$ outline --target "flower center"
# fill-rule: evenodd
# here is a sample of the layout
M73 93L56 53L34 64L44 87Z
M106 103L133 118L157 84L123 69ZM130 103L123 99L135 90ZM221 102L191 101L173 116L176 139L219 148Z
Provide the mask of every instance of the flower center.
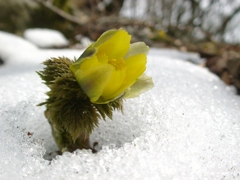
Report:
M110 59L108 60L108 64L110 64L114 66L116 70L121 70L125 67L125 63L123 59L121 58L119 59Z

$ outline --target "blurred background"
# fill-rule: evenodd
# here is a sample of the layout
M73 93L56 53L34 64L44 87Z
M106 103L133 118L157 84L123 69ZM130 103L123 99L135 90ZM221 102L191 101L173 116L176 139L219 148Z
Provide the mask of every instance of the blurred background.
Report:
M239 21L240 15L240 1L236 0L145 0L7 0L9 1L0 0L0 6L1 10L0 15L0 29L9 32L15 33L21 35L26 28L38 27L56 29L62 32L69 38L73 38L78 34L89 36L94 41L102 32L112 28L116 28L123 27L135 34L136 38L144 38L149 39L149 43L159 40L165 41L171 44L173 40L179 39L184 42L194 42L210 40L227 43L235 44L240 42L240 37L238 32L240 27Z
M235 79L240 79L240 57L239 53L240 31L240 0L7 0L0 0L0 30L23 36L25 30L31 28L45 28L58 30L63 33L70 43L69 47L74 48L76 43L87 37L91 41L96 40L104 31L114 28L125 28L132 36L132 41L143 41L151 47L166 48L173 48L182 51L189 51L199 53L201 57L206 59L206 66L213 72L223 79L227 84L234 84L240 89L240 82Z

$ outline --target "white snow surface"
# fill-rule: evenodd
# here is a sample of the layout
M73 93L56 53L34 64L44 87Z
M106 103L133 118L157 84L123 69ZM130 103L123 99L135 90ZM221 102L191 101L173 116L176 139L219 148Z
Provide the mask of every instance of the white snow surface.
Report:
M20 38L0 31L0 56L5 60L5 64L0 67L0 138L0 180L26 179L55 180L63 179L67 180L78 179L99 179L103 180L114 179L118 180L125 179L133 180L138 179L240 179L240 99L233 88L225 85L219 78L204 68L181 59L192 58L193 54L179 53L177 59L176 54L172 57L172 51L151 49L148 58L147 74L152 77L155 85L153 89L137 98L124 100L124 114L115 111L113 120L100 121L99 127L95 129L91 137L91 143L98 141L98 153L94 154L86 150L78 150L73 153L65 153L61 156L55 156L57 148L51 135L51 129L43 114L45 107L38 107L37 104L45 100L47 88L35 72L43 67L39 64L47 58L54 56L78 57L82 52L77 50L41 50ZM53 157L52 161L46 159Z
M43 48L56 47L63 47L69 45L69 43L62 33L56 30L41 28L32 28L34 29L29 29L25 30L24 35L25 38L39 47Z

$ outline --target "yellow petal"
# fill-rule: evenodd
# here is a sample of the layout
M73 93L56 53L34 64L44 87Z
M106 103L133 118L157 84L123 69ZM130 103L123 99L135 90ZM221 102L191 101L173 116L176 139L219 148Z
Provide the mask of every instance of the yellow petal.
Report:
M149 49L148 45L147 47L145 43L141 42L137 42L132 44L131 43L129 51L127 53L124 58L126 59L134 55L141 54L147 54L149 50Z
M103 33L97 40L94 44L94 45L92 46L97 47L105 42L111 38L115 33L119 31L120 30L113 29L111 30L109 30Z
M113 72L110 79L109 80L104 89L102 95L102 97L106 100L114 99L116 96L120 96L119 95L115 95L116 93L122 85L124 83L126 76L126 69L122 69L124 70L114 71Z
M94 55L86 58L81 58L81 61L78 61L74 63L70 66L70 70L74 73L76 73L76 71L80 69L82 70L86 70L94 67L97 66L101 65L101 62L100 64L96 56L97 55Z
M142 75L146 68L147 58L145 54L139 54L130 57L125 60L125 65L127 68L126 82L126 86L132 85L140 75Z
M137 78L142 75L146 68L146 61L147 59L145 54L137 54L139 55L132 56L129 58L125 60L125 64L127 68L126 72L126 76L125 81L122 85L111 97L113 98L113 97L117 98L118 97L128 88L136 82Z
M87 95L93 103L98 100L98 99L101 95L106 84L109 80L113 71L114 67L108 64L104 64L106 65L102 65L94 67L88 70L84 70L78 69L80 70L76 71L75 76L78 82L82 89Z
M100 52L97 56L99 62L105 64L109 63L108 62L108 58L106 54L105 53L101 53L100 55Z
M145 92L153 88L154 86L152 79L153 78L146 76L148 75L142 74L136 81L125 93L123 97L126 98L132 98L136 97Z
M130 41L131 37L125 30L119 29L121 30L116 31L108 40L98 46L98 50L97 54L100 53L106 53L106 54L110 59L114 59L123 58L128 51L130 46Z
M80 65L79 69L84 70L86 70L94 67L97 66L101 65L101 62L100 64L96 55L93 55L93 56L86 58L84 58Z
M85 59L85 58L89 58L94 55L97 51L97 49L93 47L93 44L91 44L83 53L77 60L78 61L76 61L71 65L70 70L75 73L79 68L81 64Z

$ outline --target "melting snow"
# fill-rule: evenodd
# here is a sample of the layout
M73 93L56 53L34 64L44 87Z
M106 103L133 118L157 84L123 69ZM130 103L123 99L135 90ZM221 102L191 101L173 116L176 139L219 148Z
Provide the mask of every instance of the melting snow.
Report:
M91 136L91 143L98 142L98 153L94 154L86 150L78 150L73 153L66 153L61 156L56 156L57 148L53 140L50 127L43 114L45 108L35 106L46 98L44 93L48 90L35 72L43 67L39 64L48 57L66 56L70 58L78 57L82 52L78 50L41 50L24 40L4 32L0 32L0 56L6 63L0 67L0 134L1 138L0 147L0 179L110 179L225 179L240 179L240 98L236 94L235 89L226 85L216 76L206 69L183 60L194 59L201 61L197 55L177 52L177 55L170 50L151 49L148 58L147 74L153 77L155 87L150 91L142 95L138 98L126 100L124 104L124 115L116 111L113 120L100 121L100 125ZM48 160L53 157L52 161Z

